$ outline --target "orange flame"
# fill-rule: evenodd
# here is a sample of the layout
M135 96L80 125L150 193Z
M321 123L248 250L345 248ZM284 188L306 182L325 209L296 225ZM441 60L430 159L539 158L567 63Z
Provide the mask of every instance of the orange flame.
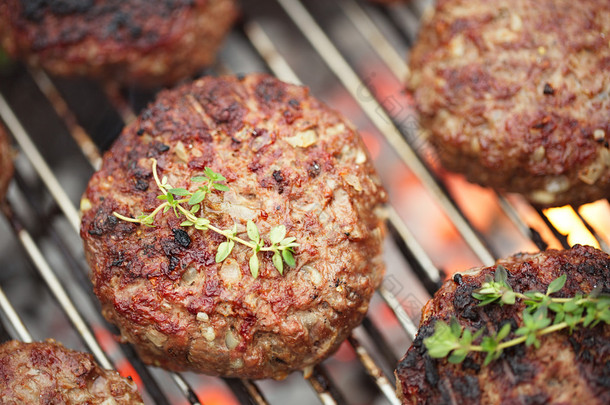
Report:
M568 245L572 246L576 244L589 245L598 248L600 247L596 239L586 227L580 219L577 214L571 206L566 206L562 207L544 209L544 213L559 232L567 236Z

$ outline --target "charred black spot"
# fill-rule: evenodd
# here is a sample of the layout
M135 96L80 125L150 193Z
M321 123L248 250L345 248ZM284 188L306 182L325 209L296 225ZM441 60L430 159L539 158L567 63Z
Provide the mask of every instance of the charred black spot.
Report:
M472 297L472 293L474 289L472 286L465 286L456 290L453 300L453 304L458 312L459 312L470 306L474 305L474 298Z
M408 369L413 369L417 364L418 357L416 352L413 350L409 350L406 355L399 363L397 367L397 370Z
M172 271L178 266L179 262L180 261L178 257L174 256L169 256L169 264L168 268L170 272Z
M170 151L170 146L167 145L162 143L156 143L154 147L159 153L163 153L168 151L169 149Z
M130 14L121 11L117 11L114 15L109 23L106 28L106 35L110 37L111 36L118 40L121 39L126 34L133 39L139 38L142 34L142 29L140 26L133 22Z
M181 229L172 229L172 231L174 235L174 241L178 244L186 248L190 247L191 240L187 232Z
M111 266L120 266L122 265L124 261L124 257L122 252L119 252L118 257L118 258L114 260L111 264Z
M469 356L463 361L462 365L465 369L469 369L474 371L478 374L482 367Z
M308 169L309 176L312 178L313 178L317 177L320 173L321 172L321 168L319 164L315 161L311 163Z
M300 104L298 100L294 99L290 99L289 102L288 102L291 107L295 108L299 108L300 106Z
M456 273L453 278L453 281L457 284L459 285L462 284L462 275L458 273Z
M282 102L285 96L285 92L283 88L283 83L273 78L265 78L257 85L255 90L257 97L267 103L274 102Z
M481 394L478 380L475 376L465 375L454 380L453 385L454 390L459 393L461 397L465 398L474 399L479 398Z
M144 191L148 190L149 187L148 182L142 179L137 179L135 185L134 184L135 189L140 191Z
M142 136L145 132L145 130L141 128L137 130L136 135L138 136Z
M544 95L552 95L556 92L555 91L552 86L548 83L545 83L543 91Z
M284 181L283 175L282 174L280 170L275 170L273 173L273 177L276 182L281 183Z
M433 386L437 386L440 379L438 372L437 367L436 361L431 358L426 354L423 358L424 358L425 373L426 381Z
M96 213L96 214L93 220L89 226L88 233L91 235L100 236L107 232L109 232L113 230L118 222L118 218L111 214L109 216L106 211L100 208Z
M502 354L501 359L506 360L512 371L517 381L528 381L533 379L537 372L537 367L527 358L525 348L522 344L521 346L511 347ZM496 363L500 365L500 362Z

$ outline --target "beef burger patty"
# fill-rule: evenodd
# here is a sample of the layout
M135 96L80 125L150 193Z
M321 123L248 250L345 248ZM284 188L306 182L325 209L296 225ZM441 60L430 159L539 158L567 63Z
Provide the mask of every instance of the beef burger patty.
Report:
M12 341L0 345L0 402L8 404L89 404L93 405L122 404L144 404L133 381L120 376L116 371L104 370L97 365L91 355L71 350L52 340L43 342L27 343Z
M84 1L36 0L8 0L0 3L0 44L12 57L24 60L33 65L40 66L56 75L82 75L109 78L127 84L151 85L170 84L192 75L213 61L218 47L236 17L236 0L127 0L88 0Z
M173 370L191 370L216 375L255 378L282 378L290 372L318 363L331 354L365 315L371 297L385 272L381 256L384 228L377 209L387 198L357 131L339 114L310 96L307 88L290 85L264 74L241 77L205 78L163 93L121 135L104 157L103 168L92 177L82 202L84 212L81 231L96 293L101 300L105 317L120 328L124 340L135 344L143 361ZM228 190L211 192L201 204L204 216L219 229L235 229L236 235L248 241L246 222L254 222L267 245L271 228L284 225L287 237L296 237L296 265L279 273L269 252L258 252L258 277L254 277L249 264L252 251L238 242L225 260L216 264L216 253L226 238L213 231L181 226L185 216L159 212L154 219L154 228L119 220L113 212L129 217L152 212L160 203L160 191L152 172L151 157L158 162L157 174L173 187L194 191L201 185L190 180L204 173L206 166L225 177Z
M410 56L411 75L408 82L423 124L444 165L451 170L464 173L470 181L501 190L520 193L538 206L558 206L570 203L579 204L610 197L610 60L610 2L603 0L585 0L577 2L564 0L439 0L432 18L425 22Z
M517 328L524 325L522 316L525 305L519 298L514 305L501 305L497 303L479 306L480 301L471 295L480 288L486 277L495 273L497 265L472 270L455 276L444 284L424 308L417 337L396 370L398 393L404 404L480 403L485 404L606 404L610 402L610 325L603 323L591 328L578 325L571 334L566 328L540 337L540 349L522 344L507 348L498 359L487 365L483 365L486 354L471 352L461 364L450 364L446 358L438 359L431 358L423 340L434 334L436 321L449 322L452 317L456 318L460 325L474 332L485 328L484 336L497 332L509 322L511 331L506 340L518 337L515 333ZM567 279L564 287L552 296L559 298L591 293L596 286L603 294L610 294L610 255L590 247L577 245L570 250L562 251L551 250L536 254L519 254L497 262L506 268L508 275L507 282L515 292L524 293L530 291L546 292L550 282L565 274Z

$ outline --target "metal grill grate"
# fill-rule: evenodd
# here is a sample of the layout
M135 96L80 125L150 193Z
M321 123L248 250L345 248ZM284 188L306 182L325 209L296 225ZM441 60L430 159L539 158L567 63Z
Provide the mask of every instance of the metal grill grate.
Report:
M217 379L189 374L169 373L142 365L130 345L118 345L107 337L117 331L102 319L87 278L88 270L78 235L80 221L76 205L90 175L100 166L101 153L121 130L154 95L84 81L49 78L44 72L14 65L0 75L0 115L17 144L16 174L6 202L1 204L8 230L0 241L0 260L3 270L0 293L0 313L7 336L25 341L53 337L90 351L102 366L132 372L141 381L146 400L151 403L205 403L207 389L231 394L228 400L255 404L280 403L310 403L310 397L300 397L302 386L307 384L322 404L399 403L395 395L393 369L416 332L416 320L422 303L436 290L448 272L478 264L492 264L495 258L519 250L570 246L560 229L555 228L548 213L531 207L517 197L499 195L470 186L439 170L422 137L407 97L402 93L402 83L409 70L403 57L415 39L419 20L429 1L411 1L409 5L375 6L360 0L338 0L334 2L272 0L244 3L244 21L228 37L217 64L205 74L245 73L251 71L269 71L285 81L310 85L312 92L346 114L361 129L369 145L392 201L387 207L389 238L387 245L388 274L362 326L356 329L338 355L306 372L308 379L293 376L282 382ZM610 207L607 201L595 203L593 215L585 208L566 208L593 243L608 251L608 228L591 218L610 217ZM356 376L367 377L368 397L357 397L359 381L341 378L347 369L355 369ZM37 322L49 314L44 301L59 314L59 326L44 328ZM473 212L472 208L488 210L485 220L495 225L486 228ZM432 229L432 243L418 213L424 211L423 221L441 224ZM43 288L23 284L26 279L39 280ZM342 356L355 359L342 366ZM403 179L411 179L408 187L402 186ZM285 393L295 387L296 395ZM416 197L404 197L407 191ZM436 255L446 249L448 254Z

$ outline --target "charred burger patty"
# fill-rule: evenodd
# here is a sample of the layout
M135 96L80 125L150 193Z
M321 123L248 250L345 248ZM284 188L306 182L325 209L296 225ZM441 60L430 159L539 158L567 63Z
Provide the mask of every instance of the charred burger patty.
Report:
M0 402L8 404L85 404L99 405L116 404L144 404L133 381L122 377L115 371L104 370L97 365L91 355L70 350L50 339L44 342L24 343L17 341L6 342L0 346L0 391L2 395Z
M10 55L59 75L83 75L110 78L126 84L154 85L171 83L194 74L199 70L213 61L217 49L236 16L235 0L97 0L75 1L45 0L9 0L0 3L0 44Z
M425 22L410 56L411 75L408 84L431 142L435 145L442 162L448 169L466 174L469 180L504 191L520 193L539 206L558 206L570 203L579 204L610 197L610 78L610 2L603 0L587 0L576 2L568 0L438 0L434 15Z
M319 362L333 353L364 316L371 296L385 273L381 257L383 226L376 210L386 197L358 133L343 117L309 95L307 88L286 84L265 74L242 77L204 78L171 91L163 91L132 125L128 126L104 157L103 168L92 177L82 203L84 213L81 231L96 293L102 302L105 317L119 327L125 340L135 344L144 361L172 370L192 370L210 374L256 378L279 378ZM269 253L259 252L259 275L254 278L249 263L253 251L238 243L225 261L215 263L219 245L227 239L217 233L181 226L184 217L177 218L172 211L155 215L153 228L120 220L112 212L131 217L151 212L162 202L157 198L161 193L152 173L151 157L158 161L158 176L175 187L193 191L198 187L190 178L203 174L207 166L225 177L228 191L212 191L201 204L206 218L218 228L235 230L237 236L247 240L246 221L255 223L267 244L271 228L284 225L287 236L297 238L296 265L279 274Z
M404 404L476 404L546 404L550 403L573 404L608 404L610 400L610 325L602 323L592 328L579 326L570 334L566 328L540 337L540 349L522 344L507 348L498 359L484 366L485 353L471 352L461 364L450 364L446 358L438 359L431 358L423 340L432 335L437 321L448 322L454 316L461 326L473 331L484 329L497 332L508 322L512 327L508 339L516 337L515 332L523 323L522 315L525 305L521 299L514 305L491 304L479 307L480 302L471 295L480 288L486 276L494 274L498 269L494 266L456 274L452 280L446 282L424 308L419 331L415 340L396 370L398 392ZM591 293L595 287L603 294L610 294L610 255L591 247L578 245L569 250L561 251L551 250L536 254L520 254L497 262L505 267L508 274L508 283L515 292L546 291L550 282L565 274L567 279L564 287L552 296L565 298Z

